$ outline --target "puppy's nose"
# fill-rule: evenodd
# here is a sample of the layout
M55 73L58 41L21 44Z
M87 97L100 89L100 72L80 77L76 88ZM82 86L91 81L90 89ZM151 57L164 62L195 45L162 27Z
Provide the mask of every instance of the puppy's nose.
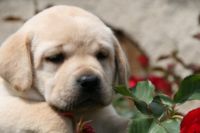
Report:
M93 75L84 75L80 77L77 81L81 88L81 89L88 90L88 91L98 89L100 85L100 80L97 76Z

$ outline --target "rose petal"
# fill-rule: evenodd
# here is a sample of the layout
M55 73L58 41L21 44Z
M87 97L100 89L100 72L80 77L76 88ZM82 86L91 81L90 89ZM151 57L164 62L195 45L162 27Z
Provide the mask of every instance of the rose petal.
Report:
M200 133L200 108L196 108L198 109L195 109L191 111L187 114L186 115L183 119L180 126L181 133ZM190 132L193 130L195 132Z

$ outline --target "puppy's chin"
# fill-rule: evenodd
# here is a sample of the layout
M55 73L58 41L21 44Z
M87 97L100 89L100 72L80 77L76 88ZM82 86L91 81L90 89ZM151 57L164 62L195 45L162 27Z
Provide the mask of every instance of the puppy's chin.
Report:
M75 112L82 112L95 110L103 107L107 105L107 104L96 101L94 101L90 99L80 102L74 103L70 106L68 107L67 105L64 110Z
M99 97L98 97L80 98L82 97L66 102L66 105L65 106L61 106L59 107L55 105L54 106L56 109L57 110L61 112L83 112L97 110L110 104L112 100L113 99L106 99L108 100L102 99Z

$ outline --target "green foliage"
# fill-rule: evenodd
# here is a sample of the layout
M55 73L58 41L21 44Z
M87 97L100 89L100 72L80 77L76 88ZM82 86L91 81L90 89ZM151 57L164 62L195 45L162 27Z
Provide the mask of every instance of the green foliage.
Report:
M152 123L153 123L154 119L149 117L137 117L139 118L132 119L132 121L130 123L128 131L130 133L147 133L151 127Z
M125 87L127 86L121 85L120 85L115 88L116 92L124 96L130 96L131 98L132 95L129 89L127 88Z
M176 94L174 98L174 101L177 103L182 103L186 101L187 100L191 100L196 99L200 100L200 75L192 75L187 77L181 82L179 90Z
M131 100L132 102L136 108L132 114L132 116L130 120L128 131L130 133L176 133L180 132L179 130L179 126L181 121L182 115L175 110L174 107L175 107L177 103L183 103L188 100L200 100L200 75L193 75L186 77L181 83L178 92L175 94L174 98L172 98L164 94L156 92L154 87L150 81L144 81L138 82L136 86L133 88L127 88L124 86L120 86L116 87L115 91L128 98L129 100L129 104Z
M138 83L135 88L132 89L132 95L136 98L141 100L142 101L143 101L148 104L151 103L151 102L153 99L155 89L151 82L149 81L142 81Z
M172 106L174 103L174 101L172 100L173 99L168 96L164 94L160 93L159 94L158 92L157 97L158 95L162 103L166 106Z
M172 109L172 107L174 104L173 100L168 96L161 93L156 93L155 89L151 82L149 81L140 81L136 86L136 87L130 89L125 87L126 86L119 86L115 88L116 92L117 92L128 98L129 100L133 102L139 112L134 111L138 113L133 113L134 115L131 119L129 125L128 132L131 133L178 133L179 129L180 120L178 119L174 119L173 115L176 115Z
M132 91L124 86L120 86L116 87L115 91L125 96L128 96L135 104L135 105L140 112L147 115L152 115L156 117L158 117L162 115L166 109L165 108L164 104L163 104L161 99L160 96L156 96L154 97L155 92L155 88L154 87L150 81L142 81L138 83L135 88L132 88Z
M175 120L171 119L170 120L166 120L166 121L159 123L161 122L158 122L154 121L150 129L145 133L179 133L179 129L180 121Z
M139 114L141 115L137 115L133 118L132 118L130 123L129 126L128 132L131 133L179 133L179 130L180 120L174 119L168 119L164 121L159 121L153 117L151 116L145 115Z
M156 118L161 116L166 110L166 109L161 100L159 96L155 96L157 97L154 97L153 101L149 104L149 108L151 111L153 116L156 117Z

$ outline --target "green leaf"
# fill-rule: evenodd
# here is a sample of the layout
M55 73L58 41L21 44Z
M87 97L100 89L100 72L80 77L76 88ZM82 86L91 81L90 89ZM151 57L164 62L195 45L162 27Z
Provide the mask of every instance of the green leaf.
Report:
M128 133L148 133L148 132L150 128L152 123L153 123L154 119L149 117L143 118L145 117L140 117L139 119L138 117L134 119L133 118L130 124L128 129Z
M179 133L180 131L179 126L181 121L179 120L174 119L171 119L167 120L161 123L162 126L166 128L165 129L169 132L167 133Z
M167 132L165 128L158 124L159 123L154 122L148 132L145 133L170 133L168 132ZM173 133L175 132L170 132Z
M151 126L151 127L147 133L178 133L180 132L179 128L180 122L180 120L173 119L169 119L161 123L157 122L154 121Z
M136 98L135 97L134 102L138 110L142 113L148 115L153 115L155 117L160 117L166 110L167 109L163 103L162 105L162 103L159 96L155 96L153 100L149 105L143 101L139 100Z
M180 87L174 98L174 101L177 103L182 103L189 99L190 100L200 100L200 75L192 75L187 77L181 82Z
M135 105L140 112L144 114L149 115L151 114L151 110L150 112L148 105L143 101L139 101L141 100L134 99L134 101Z
M115 91L120 94L125 96L129 96L132 97L132 95L130 91L127 87L123 85L120 85L115 87Z
M193 95L192 93L188 99L189 100L195 100L199 99L200 95L199 93L193 93Z
M155 89L153 85L150 81L140 81L142 82L138 82L135 88L131 89L133 90L133 95L138 99L142 101L143 101L148 104L151 103L152 99L153 101L154 91Z
M149 104L149 108L151 111L154 117L159 117L166 111L166 107L163 105L159 96L155 96L157 97L154 97L153 101Z
M174 101L172 100L173 99L168 96L164 94L160 93L158 95L161 101L164 105L171 106L174 104Z

